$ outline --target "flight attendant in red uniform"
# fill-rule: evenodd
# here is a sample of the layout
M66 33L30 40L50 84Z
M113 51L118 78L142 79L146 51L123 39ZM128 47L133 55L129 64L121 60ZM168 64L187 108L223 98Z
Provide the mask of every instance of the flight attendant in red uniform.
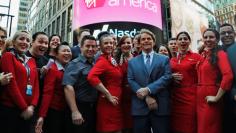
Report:
M199 54L191 52L189 49L189 46L191 42L191 39L188 33L183 31L184 32L180 32L177 36L177 44L179 49L178 52L177 57L172 57L170 61L171 67L172 69L174 82L171 91L171 129L173 133L195 133L197 132L196 127L196 102L197 76L196 65L199 61L201 57Z
M13 77L9 84L6 85L0 96L0 128L1 132L6 133L29 133L32 122L32 118L34 111L34 107L37 105L39 96L39 90L38 75L35 60L32 58L26 56L25 53L30 45L31 39L30 34L24 31L20 31L15 33L12 40L14 48L11 52L4 53L1 59L1 68L3 72L8 73L12 73Z
M128 61L133 58L133 55L131 54L132 50L132 40L130 36L124 35L120 40L118 43L117 51L116 55L116 59L120 67L123 74L122 91L122 102L123 118L123 122L124 128L122 132L123 133L132 133L133 123L133 119L131 113L131 102L132 92L130 87L128 83L127 77Z
M198 133L222 133L222 110L223 106L222 102L222 97L226 91L228 91L231 87L232 82L233 78L232 71L228 60L227 55L224 51L219 49L218 43L219 39L219 33L212 29L207 29L203 34L204 50L200 52L202 56L202 59L199 64L197 68L198 77L197 98L197 117Z
M53 62L48 71L45 77L44 87L43 89L42 100L39 111L39 117L36 124L35 128L35 132L37 133L41 133L42 131L50 133L64 133L65 131L65 109L66 107L65 96L62 84L62 80L64 73L64 71L65 67L72 57L72 54L69 46L68 45L60 44L62 45L58 45L55 49L55 62Z
M122 91L121 87L122 85L122 79L123 77L120 68L116 62L114 58L111 57L113 50L114 45L113 44L113 40L110 34L105 34L100 37L99 42L102 53L99 58L98 58L96 63L89 73L88 78L88 80L91 84L93 86L100 92L98 100L97 109L97 131L100 132L105 132L116 133L120 133L122 128L123 128L121 101L121 97Z

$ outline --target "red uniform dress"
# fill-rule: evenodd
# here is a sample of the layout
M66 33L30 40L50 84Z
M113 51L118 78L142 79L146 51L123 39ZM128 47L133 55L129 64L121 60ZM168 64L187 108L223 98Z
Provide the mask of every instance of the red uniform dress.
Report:
M131 102L132 92L130 87L128 83L127 77L128 61L126 61L120 66L122 71L122 72L124 76L123 77L122 90L123 88L122 93L122 102L123 118L123 122L124 128L133 128L133 119L131 113Z
M47 73L45 77L44 87L43 92L41 105L39 111L39 116L44 117L46 117L48 109L50 108L58 111L62 111L65 109L66 105L64 91L62 84L61 85L62 81L64 72L63 70L57 70L59 69L56 64L57 63L53 63Z
M180 84L173 85L171 92L171 129L173 132L184 133L196 133L196 99L197 79L197 75L196 66L199 61L201 57L199 54L193 53L189 51L185 54L185 55L172 58L170 62L173 74L174 73L179 73L183 75L183 78Z
M120 105L121 101L122 88L121 90L122 82L122 77L123 79L122 73L120 69L117 64L113 65L111 58L106 55L101 55L98 59L96 63L93 67L89 73L88 77L88 81L90 82L93 87L97 86L101 81L106 88L111 94L112 95L118 97L119 101L119 104L115 106L110 102L107 99L104 95L100 93L98 98L97 109L97 131L102 132L107 132L121 130L123 126L123 120L121 104Z
M30 70L30 75L28 76L26 68L19 59L17 59L15 55L9 52L7 52L2 56L1 61L1 67L3 72L8 73L8 72L12 73L13 77L10 82L6 87L2 93L0 97L0 102L4 105L10 107L16 107L22 111L24 111L28 106L32 105L36 106L38 102L39 94L39 90L38 75L35 60L32 58L28 58L26 63ZM26 90L27 92L27 85L31 85L32 87L32 95L27 95Z
M206 101L206 96L216 96L217 93L219 88L221 88L226 91L230 89L231 87L233 77L232 72L226 53L220 50L217 54L218 60L217 65L214 66L210 64L209 59L210 52L203 51L202 55L203 57L199 64L197 71L198 73L198 77L197 98L197 117L198 133L221 133L222 119L221 117L222 113L222 100L218 101L217 103L213 103L209 104Z

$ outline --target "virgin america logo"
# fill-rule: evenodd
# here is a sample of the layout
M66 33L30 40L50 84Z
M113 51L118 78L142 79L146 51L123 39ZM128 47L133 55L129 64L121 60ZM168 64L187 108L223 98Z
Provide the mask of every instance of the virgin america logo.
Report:
M85 0L86 7L89 9L93 8L102 7L104 5L105 1L106 0Z

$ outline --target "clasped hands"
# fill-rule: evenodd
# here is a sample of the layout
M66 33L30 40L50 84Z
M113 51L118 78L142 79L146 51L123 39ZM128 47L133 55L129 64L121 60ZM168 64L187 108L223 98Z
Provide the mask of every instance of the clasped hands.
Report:
M156 99L155 99L148 95L150 92L148 87L143 87L145 88L140 88L136 93L136 94L138 98L143 100L145 97L145 101L147 105L150 110L154 110L157 109L158 105Z

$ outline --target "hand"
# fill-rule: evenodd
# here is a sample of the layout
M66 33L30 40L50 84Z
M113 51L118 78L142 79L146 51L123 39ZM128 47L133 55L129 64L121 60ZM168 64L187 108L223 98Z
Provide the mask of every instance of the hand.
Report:
M106 99L107 98L109 102L111 102L114 106L119 104L118 99L118 97L114 96L113 97L110 93L106 95Z
M234 99L236 102L236 96L235 94Z
M22 117L26 120L30 119L30 117L32 117L34 112L34 108L31 104L30 106L28 106L26 110L24 110L21 114Z
M44 66L40 69L40 73L42 76L46 75L47 71L48 73L48 68L45 66Z
M156 110L158 106L156 99L153 98L149 96L146 96L145 100L147 105L148 105L149 110Z
M215 96L206 96L206 98L205 98L208 104L209 103L214 103L218 102L219 99Z
M42 128L43 126L44 118L43 117L39 117L39 119L37 121L35 128L35 133L42 133L43 132Z
M174 82L180 84L183 78L183 75L179 73L172 73L172 76L174 80Z
M140 99L144 99L149 93L149 89L146 87L144 88L140 88L136 93L137 97Z
M72 123L76 125L81 125L84 121L84 120L80 112L78 111L74 111L76 112L72 112Z
M3 74L5 73L3 72L1 73L0 74L0 81L1 85L5 85L9 84L11 80L13 77L12 73Z

